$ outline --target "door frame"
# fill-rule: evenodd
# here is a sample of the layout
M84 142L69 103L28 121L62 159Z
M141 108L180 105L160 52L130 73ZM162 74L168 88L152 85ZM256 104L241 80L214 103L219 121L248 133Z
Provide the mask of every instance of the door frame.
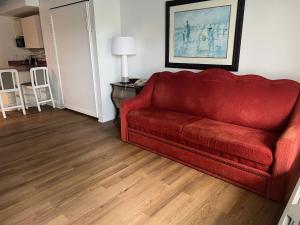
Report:
M57 64L58 72L59 84L60 88L60 92L62 103L64 107L67 106L64 101L63 89L62 88L61 69L60 67L58 53L57 44L53 19L53 15L52 15L51 11L61 7L67 7L67 6L85 2L86 14L86 26L88 34L90 55L91 65L92 76L94 92L94 98L96 110L96 116L99 120L100 116L99 109L99 95L100 91L98 86L97 84L96 67L95 62L96 64L96 59L94 50L96 46L95 40L93 36L93 29L92 22L91 7L93 7L93 4L90 4L88 0L84 0L86 1L81 1L75 2L71 4L63 5L59 7L50 8L50 28L51 30L52 38L54 45L55 59ZM89 112L78 109L73 107L69 107L71 110L72 108L75 110L82 113L93 116Z

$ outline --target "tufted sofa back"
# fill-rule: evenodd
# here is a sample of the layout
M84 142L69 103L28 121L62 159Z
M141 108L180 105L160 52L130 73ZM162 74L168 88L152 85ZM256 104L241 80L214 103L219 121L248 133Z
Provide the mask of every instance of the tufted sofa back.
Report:
M235 124L260 129L274 131L280 131L286 124L298 97L300 85L296 82L291 80L271 80L255 75L247 75L241 76L235 75L227 71L218 69L211 69L199 73L195 73L187 71L181 71L176 73L166 72L162 72L157 74L152 96L152 106L161 109L166 109L200 116L216 120Z

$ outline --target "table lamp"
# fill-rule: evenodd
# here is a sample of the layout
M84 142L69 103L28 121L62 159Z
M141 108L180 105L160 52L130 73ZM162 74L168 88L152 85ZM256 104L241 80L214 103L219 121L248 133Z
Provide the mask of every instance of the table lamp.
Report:
M120 55L122 58L122 67L121 82L124 83L128 83L129 81L128 69L127 56L136 54L136 52L135 41L133 37L114 37L112 41L112 53L115 55Z

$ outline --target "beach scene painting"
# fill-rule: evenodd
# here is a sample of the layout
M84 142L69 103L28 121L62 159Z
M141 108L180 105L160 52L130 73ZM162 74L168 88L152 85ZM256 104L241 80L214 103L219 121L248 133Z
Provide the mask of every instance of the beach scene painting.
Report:
M187 11L179 11L174 14L174 52L174 57L199 58L227 58L228 47L229 31L231 11L231 5L225 5L223 6L191 10Z

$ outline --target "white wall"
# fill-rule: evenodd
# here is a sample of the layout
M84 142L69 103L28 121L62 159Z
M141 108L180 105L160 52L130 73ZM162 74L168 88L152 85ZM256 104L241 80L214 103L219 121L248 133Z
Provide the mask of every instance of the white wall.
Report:
M300 81L300 73L299 58L300 46L299 42L300 38L300 30L299 26L300 16L300 0L247 0L245 8L243 35L241 49L239 74L252 73L260 74L273 79L280 78L288 78ZM137 55L129 58L129 65L130 75L136 77L148 77L153 73L157 71L168 70L175 70L164 67L165 41L165 0L121 0L121 13L122 35L133 35L137 41Z
M15 38L16 38L15 25L15 19L11 17L6 17L0 16L0 31L1 29L0 36L0 67L7 67L8 65L8 61L18 59L21 60L25 58L23 57L29 53L26 50L22 49L16 47Z
M164 42L165 28L165 0L121 0L121 15L122 35L135 37L136 41L136 56L130 56L128 60L129 73L130 77L148 77L154 72L164 70L164 52L165 46Z
M300 0L287 0L283 1L277 0L265 0L263 1L257 0L246 1L243 35L241 50L240 65L240 73L255 73L264 75L270 78L288 78L300 81L300 75L299 56L300 46L299 42L300 38L300 28L299 26L300 16L299 12L300 8Z
M101 117L99 118L101 122L105 122L114 119L115 110L110 97L111 91L110 83L112 83L120 80L120 58L112 55L111 52L111 44L112 38L121 35L120 10L120 0L93 0L94 8L95 27L96 35L96 41L98 60L98 70L100 78L101 92Z
M39 0L25 0L27 6L33 6L38 7L39 5Z
M110 83L119 80L120 68L119 58L111 55L111 39L115 36L119 36L121 31L120 20L120 5L119 0L93 0L95 1L90 1L92 17L95 17L92 30L94 31L95 49L94 53L96 57L96 62L95 62L97 77L96 84L100 92L98 93L99 103L99 122L105 122L113 119L115 114L114 108L110 98L111 88ZM40 0L40 15L47 61L47 63L53 86L55 98L57 101L58 106L62 107L62 101L60 89L59 74L55 53L55 49L50 27L50 8L75 2L79 0Z

